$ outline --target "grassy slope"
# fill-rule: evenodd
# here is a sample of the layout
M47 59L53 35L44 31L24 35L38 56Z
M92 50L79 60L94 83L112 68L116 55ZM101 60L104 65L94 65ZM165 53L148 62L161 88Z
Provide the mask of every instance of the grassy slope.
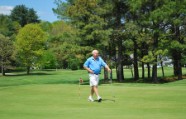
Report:
M51 71L44 75L45 72L35 72L35 75L29 76L16 76L0 77L0 115L1 119L68 119L96 119L125 119L147 119L151 118L170 119L184 119L186 116L186 101L185 103L186 95L186 80L179 81L165 84L148 84L130 83L118 84L116 83L112 85L108 84L103 84L99 87L101 95L104 99L102 103L95 102L91 103L87 101L87 97L89 93L89 85L81 85L79 94L79 88L77 84L61 84L70 80L71 80L71 83L75 82L79 77L80 74L86 80L87 74L82 71L61 71L55 72ZM115 102L112 100L116 100ZM51 84L44 84L49 83ZM28 84L30 85L23 85Z

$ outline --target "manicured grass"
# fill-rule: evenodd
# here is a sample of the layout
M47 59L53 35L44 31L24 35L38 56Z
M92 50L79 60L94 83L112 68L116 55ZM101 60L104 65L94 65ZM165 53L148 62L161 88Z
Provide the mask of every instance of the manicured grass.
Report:
M127 83L101 84L99 88L100 93L103 99L102 103L94 102L88 102L87 98L89 94L89 85L77 85L79 77L82 77L85 81L88 81L87 77L87 72L83 70L76 71L62 70L57 71L35 71L29 76L23 75L21 72L19 75L13 76L0 77L0 118L3 119L152 119L156 118L163 119L185 119L186 115L186 92L186 80L184 80L169 83L161 84ZM126 75L130 77L130 72Z
M178 85L173 83L168 84L116 84L112 85L106 84L100 86L100 92L103 98L102 103L94 102L88 102L87 98L89 91L89 85L80 85L80 98L79 95L79 90L78 85L72 84L48 84L26 85L7 87L0 87L0 115L1 119L66 119L103 119L143 119L151 119L155 118L166 119L185 119L186 115L186 101L185 103L186 95L186 80L178 81L182 85Z

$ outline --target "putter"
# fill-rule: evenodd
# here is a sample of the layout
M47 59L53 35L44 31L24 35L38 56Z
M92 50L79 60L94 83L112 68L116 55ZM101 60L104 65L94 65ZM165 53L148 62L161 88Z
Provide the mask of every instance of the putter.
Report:
M114 87L112 86L112 68L110 73L110 84L111 84L111 87ZM113 90L112 90L112 97L113 97L113 101L115 102L115 96L113 92ZM112 89L113 89L113 88Z

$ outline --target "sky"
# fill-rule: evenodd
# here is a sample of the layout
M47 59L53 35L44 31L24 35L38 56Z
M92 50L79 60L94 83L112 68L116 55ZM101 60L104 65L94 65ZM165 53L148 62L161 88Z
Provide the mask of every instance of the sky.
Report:
M56 8L57 7L54 3L54 0L0 0L0 14L4 14L9 15L12 9L17 5L24 5L28 8L32 8L36 11L38 16L39 16L39 19L46 21L53 22L58 20L56 15L53 13L52 8Z

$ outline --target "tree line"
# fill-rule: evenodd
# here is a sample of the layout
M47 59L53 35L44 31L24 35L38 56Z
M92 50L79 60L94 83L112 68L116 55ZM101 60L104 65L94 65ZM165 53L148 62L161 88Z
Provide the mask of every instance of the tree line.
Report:
M80 39L77 35L78 30L72 27L70 24L63 21L56 21L52 23L45 21L41 21L38 16L36 12L33 8L28 8L24 5L16 5L9 15L5 15L1 14L0 17L0 63L1 71L2 75L6 75L6 72L13 71L26 70L28 75L30 73L30 69L62 69L71 69L76 70L81 68L84 61L90 54L92 47L88 46L81 46L77 43L79 43Z
M157 71L157 64L159 61L162 65L162 57L167 56L171 57L173 60L173 69L174 75L178 77L178 79L182 79L182 67L185 63L186 41L185 37L186 10L184 6L186 5L186 0L166 0L162 1L156 0L92 0L66 0L66 2L62 2L61 0L55 0L57 7L54 11L58 16L60 18L73 26L73 27L78 30L77 36L81 39L79 46L90 46L98 49L102 51L102 56L107 59L112 59L116 67L117 76L117 80L121 82L124 80L124 72L123 66L133 64L134 68L134 80L139 80L139 63L142 67L142 79L145 79L145 64L148 69L148 78L154 82L158 82ZM163 65L162 70L163 72Z
M162 57L167 56L173 59L173 69L174 75L178 77L178 79L182 79L182 67L185 63L186 55L185 34L186 12L185 8L186 2L185 0L166 0L162 1L156 0L78 0L67 0L64 2L60 0L54 0L58 8L53 8L54 13L58 15L59 21L51 23L39 20L37 15L34 9L30 9L23 5L19 5L14 8L9 16L4 15L0 15L0 23L2 27L0 29L0 56L2 73L5 74L6 69L10 69L16 67L26 67L28 75L31 67L46 69L47 68L63 68L78 69L82 68L83 63L93 49L98 49L101 53L102 57L106 60L111 67L116 68L117 78L118 82L123 82L125 78L124 66L129 66L133 65L134 69L134 80L138 80L140 78L139 73L139 63L142 68L142 79L149 78L154 82L158 82L157 71L157 64L159 61L162 65ZM148 72L147 78L145 75L145 66L147 66Z

